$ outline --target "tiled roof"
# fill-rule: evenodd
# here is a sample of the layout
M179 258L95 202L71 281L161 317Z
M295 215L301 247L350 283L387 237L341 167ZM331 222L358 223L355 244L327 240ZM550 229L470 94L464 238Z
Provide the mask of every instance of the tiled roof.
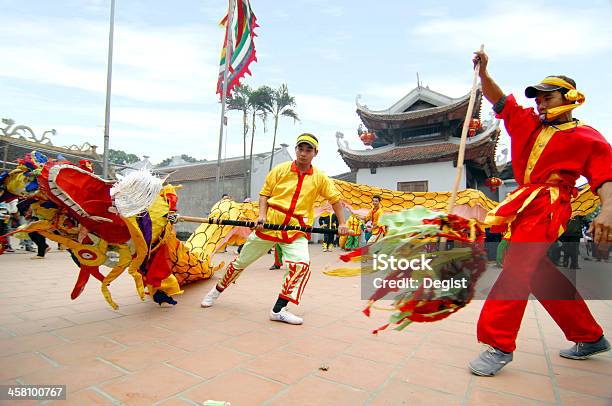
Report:
M173 182L198 180L216 178L217 168L217 161L211 161L213 162L200 163L177 167L156 168L156 171L171 174L168 178L168 182ZM221 162L221 176L229 177L234 176L243 176L249 164L249 159L247 155L247 161L245 164L242 159L238 159L226 160Z
M359 154L340 149L339 152L343 159L352 170L360 168L394 166L409 164L413 164L437 161L448 161L456 159L458 154L459 144L444 142L424 145L413 145L399 146L391 149L387 148L379 153ZM466 145L465 159L468 160L491 155L495 147L497 136L495 132L495 135L485 138L477 143Z
M356 183L357 173L356 171L349 171L351 172L347 172L337 175L331 176L331 178L348 182L355 183Z
M178 166L174 166L155 168L154 171L169 174L168 182L190 181L208 179L215 179L217 171L217 160L189 164ZM247 154L246 162L243 162L243 157L232 157L221 161L221 176L227 177L238 176L243 176L247 170L249 163L249 157ZM253 154L253 158L258 158L263 159L267 158L272 154L269 152ZM279 154L287 146L285 145L275 149L275 154Z
M469 102L469 94L467 96L447 105L416 110L399 113L393 113L375 112L358 107L356 111L359 116L368 129L374 130L392 128L396 129L414 125L428 124L437 121L442 120L447 121L453 119L464 119ZM478 90L474 107L474 118L479 116L481 101L481 92ZM438 120L433 119L438 116Z

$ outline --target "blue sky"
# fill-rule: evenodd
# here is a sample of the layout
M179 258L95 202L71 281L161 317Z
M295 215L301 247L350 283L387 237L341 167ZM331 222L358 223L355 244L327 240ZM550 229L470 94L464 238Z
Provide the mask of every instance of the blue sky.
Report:
M352 148L362 148L355 131L360 121L355 112L355 97L361 94L361 102L373 109L385 109L415 87L417 71L424 85L455 98L469 92L471 84L471 54L482 42L490 56L490 73L507 93L515 93L520 101L529 103L522 95L524 87L550 74L564 74L574 78L587 97L585 105L574 111L576 117L585 120L612 140L612 5L611 1L441 1L417 2L386 0L377 2L355 1L294 0L290 1L251 0L260 25L255 42L259 61L250 66L254 76L245 79L251 86L287 84L296 101L301 122L281 121L278 141L290 144L300 132L308 131L318 135L322 145L316 164L331 175L348 170L336 152L335 131L342 131ZM172 155L187 154L197 158L216 159L220 108L215 92L218 60L223 33L218 24L226 9L227 1L181 0L173 2L153 0L116 0L116 9L110 147L159 161ZM52 142L57 145L92 143L102 150L110 0L0 0L3 18L0 34L3 56L0 66L0 116L32 127L38 134L53 127L58 131ZM238 112L229 112L227 156L242 155L241 120ZM260 124L254 151L261 152L271 149L271 132L264 133ZM485 104L483 117L488 115L489 105Z

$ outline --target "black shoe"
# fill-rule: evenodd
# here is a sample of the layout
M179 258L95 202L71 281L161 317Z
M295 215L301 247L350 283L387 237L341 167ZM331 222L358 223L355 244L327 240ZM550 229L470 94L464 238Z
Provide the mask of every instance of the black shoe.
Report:
M280 266L279 266L275 264L274 264L268 269L271 270L275 270L280 269Z

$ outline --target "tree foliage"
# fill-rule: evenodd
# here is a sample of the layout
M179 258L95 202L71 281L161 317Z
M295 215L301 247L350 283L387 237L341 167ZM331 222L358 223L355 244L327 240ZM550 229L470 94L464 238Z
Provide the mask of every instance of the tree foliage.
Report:
M122 165L129 165L136 162L140 160L138 156L134 154L123 152L125 151L119 150L109 149L109 162L113 164Z

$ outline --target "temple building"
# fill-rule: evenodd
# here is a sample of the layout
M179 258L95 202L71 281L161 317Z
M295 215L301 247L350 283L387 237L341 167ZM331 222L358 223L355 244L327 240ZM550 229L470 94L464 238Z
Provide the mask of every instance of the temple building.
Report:
M368 148L359 150L351 149L341 133L336 134L339 153L355 177L357 183L366 184L392 190L412 192L439 191L451 191L454 182L461 132L468 108L469 94L458 98L449 97L419 85L396 103L384 110L372 110L356 101L358 115L363 123L358 130L359 137ZM470 188L481 190L490 197L497 199L497 193L486 186L488 179L499 175L495 160L495 150L500 132L498 120L492 118L484 123L480 119L482 93L478 90L465 152L464 169L459 189Z

